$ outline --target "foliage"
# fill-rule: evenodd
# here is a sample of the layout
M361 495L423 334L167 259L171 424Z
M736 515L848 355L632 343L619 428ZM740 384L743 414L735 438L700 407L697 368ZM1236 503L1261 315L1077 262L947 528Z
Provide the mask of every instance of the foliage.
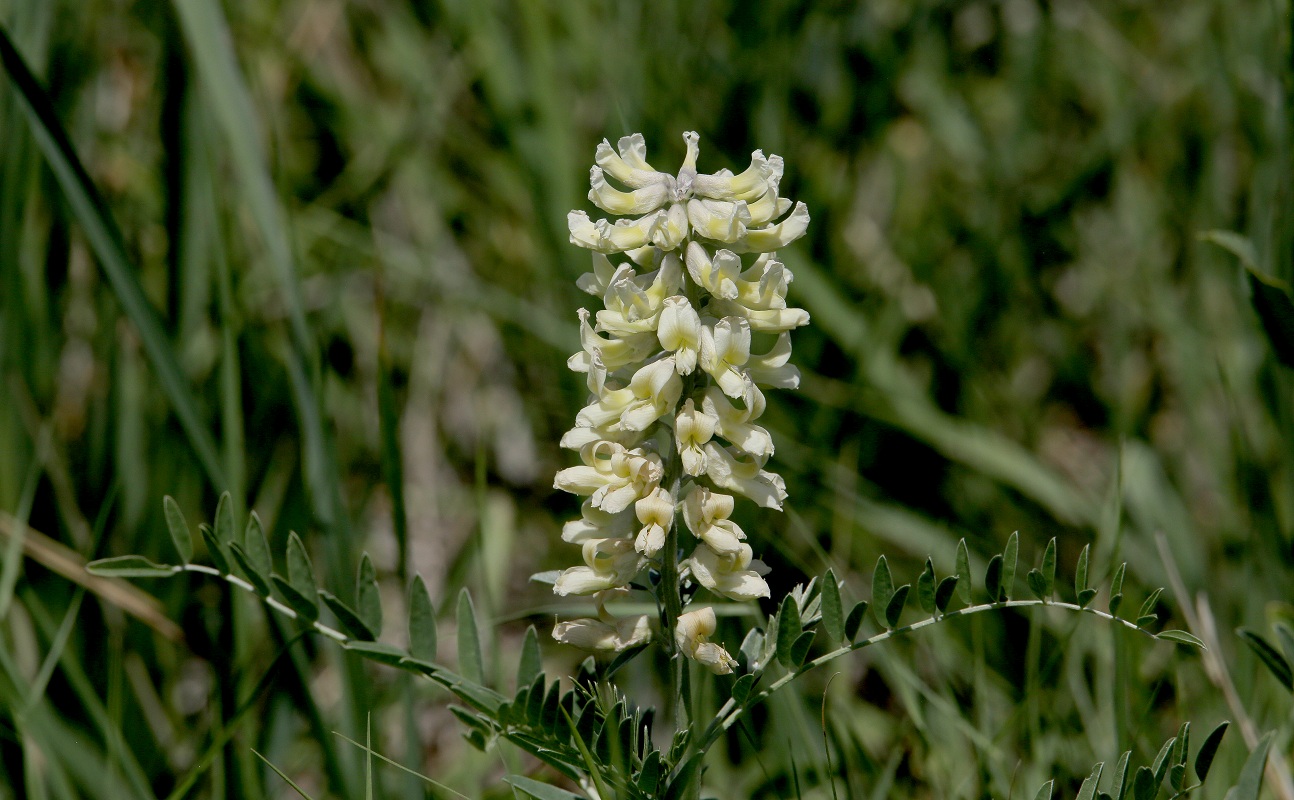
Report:
M689 696L699 719L826 654L826 642L885 634L953 610L936 628L830 662L754 705L709 749L703 781L738 796L1019 797L1052 779L1056 797L1076 796L1097 761L1131 750L1130 765L1199 764L1156 754L1187 718L1203 730L1234 719L1200 797L1257 796L1264 761L1287 763L1290 697L1274 664L1291 661L1276 624L1289 625L1294 495L1287 286L1294 281L1288 4L1200 2L1188 6L1049 2L692 3L342 2L171 0L0 0L0 451L0 797L287 796L269 762L314 796L453 796L380 760L384 755L468 796L512 797L501 776L558 784L562 773L505 744L482 754L456 733L484 727L461 667L429 681L368 662L385 658L428 655L480 648L479 701L509 705L539 677L580 676L582 655L526 635L552 623L549 589L524 577L568 564L557 531L574 506L550 491L559 438L584 390L562 367L578 341L572 281L587 265L567 242L565 211L583 205L583 164L596 141L640 130L655 143L698 129L714 162L736 168L759 146L797 165L787 190L816 214L807 239L780 253L797 276L790 295L814 320L795 340L802 392L771 399L767 418L794 507L783 521L738 519L773 569L775 598L820 575L761 683L694 675ZM663 661L646 657L587 668L662 715ZM1171 647L1094 617L1101 608L1129 623L1172 607L1170 626L1206 640L1209 650ZM993 596L1063 596L1083 613L1031 604L960 617L997 554ZM780 603L726 608L715 637L737 653L748 628L771 633ZM207 565L346 638L342 648L239 591L216 591ZM228 490L227 506L175 556L176 516L196 520ZM83 563L133 554L117 566L170 579L87 577ZM391 634L415 575L418 639ZM1033 565L1012 580L1002 545L1010 531ZM575 700L610 714L620 699L590 691ZM373 783L361 748L371 718ZM476 722L455 723L445 697Z

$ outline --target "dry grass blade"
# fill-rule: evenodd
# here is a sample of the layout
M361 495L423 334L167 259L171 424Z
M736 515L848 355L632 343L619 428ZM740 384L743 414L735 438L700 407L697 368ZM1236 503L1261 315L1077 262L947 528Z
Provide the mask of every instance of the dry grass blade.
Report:
M29 526L24 526L9 514L0 512L0 538L8 539L21 534L25 555L53 572L81 586L101 599L135 617L165 638L174 642L183 642L185 637L181 628L165 615L160 602L131 584L121 580L90 575L84 568L86 560L77 552Z

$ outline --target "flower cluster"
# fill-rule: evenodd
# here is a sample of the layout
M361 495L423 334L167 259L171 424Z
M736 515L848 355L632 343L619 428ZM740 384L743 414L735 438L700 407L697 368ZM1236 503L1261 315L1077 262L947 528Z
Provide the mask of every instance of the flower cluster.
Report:
M698 135L688 131L684 164L675 176L650 167L641 134L621 138L615 151L606 140L597 148L588 199L609 214L631 218L593 221L584 211L569 212L570 241L592 251L593 269L578 280L580 288L602 300L603 310L579 312L582 349L567 361L570 369L586 374L590 400L560 444L579 453L581 465L559 471L554 487L585 497L580 518L565 525L561 538L582 547L584 564L564 571L554 584L557 594L594 595L600 618L562 622L553 633L558 640L592 649L621 650L644 642L648 634L645 617L615 622L603 609L607 594L624 589L647 564L666 565L663 553L678 510L697 545L677 567L680 575L722 597L745 601L769 596L765 566L755 558L742 529L730 519L737 494L779 511L787 495L781 477L764 468L775 450L769 433L757 423L766 408L762 387L797 388L800 374L789 362L791 330L808 323L808 313L785 304L791 273L773 251L802 236L810 219L806 207L779 196L783 159L754 151L750 166L741 173L697 173ZM722 647L707 640L716 627L712 608L684 612L674 625L678 649L718 673L731 672L735 662ZM626 188L613 188L608 176Z

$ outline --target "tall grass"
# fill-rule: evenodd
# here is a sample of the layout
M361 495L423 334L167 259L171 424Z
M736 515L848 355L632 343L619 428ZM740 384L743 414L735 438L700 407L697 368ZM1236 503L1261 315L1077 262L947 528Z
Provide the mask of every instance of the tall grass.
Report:
M194 522L228 489L240 528L254 508L278 553L297 530L333 587L349 586L362 550L374 555L391 619L411 575L421 573L439 609L471 587L493 665L513 662L527 623L551 624L553 598L525 577L567 560L552 544L574 504L549 488L565 457L555 446L584 390L563 368L577 342L573 278L588 267L566 240L565 211L585 206L583 174L596 141L640 130L676 164L684 129L701 132L707 168L740 167L755 146L788 156L788 193L813 211L809 238L780 254L796 275L791 294L815 320L796 340L804 391L770 399L769 417L795 509L782 520L739 518L783 586L831 566L861 598L880 552L910 581L931 553L943 575L964 536L976 574L1013 530L1030 560L1056 535L1063 572L1090 540L1098 565L1132 562L1126 591L1135 602L1179 572L1188 597L1165 598L1164 611L1202 602L1217 621L1222 657L1247 712L1288 752L1289 699L1229 630L1291 616L1294 508L1290 374L1272 355L1235 258L1198 235L1232 229L1251 240L1261 272L1292 280L1290 15L1286 4L1201 2L1181 7L1087 2L760 3L286 2L0 0L0 24L11 44L0 94L0 797L280 797L290 790L254 750L310 792L364 797L366 759L340 733L389 757L469 796L507 796L498 776L534 767L507 747L481 754L463 741L442 696L307 638L204 581L126 584L88 580L74 559L168 552L160 497L171 494ZM1204 730L1234 714L1196 659L1070 618L1035 613L956 623L839 663L841 672L778 697L709 759L707 783L747 796L862 796L1003 797L1054 776L1070 796L1093 763L1131 747L1143 761L1187 717ZM374 761L377 796L454 796ZM664 688L641 660L620 677L640 697ZM573 671L579 654L545 646L549 674ZM1245 756L1237 738L1224 744L1217 769L1234 776Z

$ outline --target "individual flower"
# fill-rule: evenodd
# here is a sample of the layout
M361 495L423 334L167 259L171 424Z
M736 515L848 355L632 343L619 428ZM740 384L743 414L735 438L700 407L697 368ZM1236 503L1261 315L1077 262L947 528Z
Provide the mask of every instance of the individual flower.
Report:
M623 618L612 622L591 618L582 618L559 623L555 626L552 635L557 641L591 651L620 652L647 643L651 637L649 618L644 615Z
M702 328L700 318L685 296L675 296L666 299L658 323L657 335L660 346L666 351L675 354L676 368L679 375L688 375L696 368Z
M556 624L552 633L553 638L562 643L571 645L587 650L607 652L619 652L648 643L652 635L648 616L638 615L617 619L607 612L604 604L610 595L628 593L623 588L599 592L594 596L597 612L597 618L582 618Z
M577 426L597 428L615 422L622 431L641 431L674 409L682 390L682 385L672 356L648 364L638 369L624 389L604 389L594 402L577 414Z
M704 447L707 468L706 475L717 487L737 492L749 498L762 507L780 509L787 495L782 477L762 468L769 457L752 454L735 447L723 447L712 441Z
M635 549L634 540L627 538L593 539L583 542L583 554L585 565L569 568L559 575L554 586L555 593L563 596L571 594L586 595L621 587L629 583L643 566L643 558Z
M743 401L740 406L736 405L717 387L708 387L702 402L702 408L705 415L714 420L714 432L745 452L758 457L767 457L773 455L774 447L770 434L762 427L753 423L765 410L765 397L752 382L742 396Z
M637 501L635 505L635 515L643 526L635 538L635 549L647 558L654 558L664 546L666 533L673 523L675 511L675 503L670 494L662 488L657 488L649 495Z
M683 470L688 476L698 477L706 472L706 458L702 447L708 443L716 431L720 421L714 414L708 411L697 411L693 398L688 398L675 418L674 427L676 448L682 463Z
M584 496L589 496L593 507L612 514L625 510L637 499L651 492L659 483L664 473L659 456L639 449L630 450L614 442L598 441L581 448L582 466L565 469L557 473L554 484L555 488Z
M721 645L709 641L708 637L713 636L717 628L717 621L713 608L706 607L693 611L685 612L679 617L675 630L675 638L678 648L688 657L699 662L716 674L730 674L738 664Z
M581 544L590 539L622 538L633 533L633 515L628 511L612 514L593 506L591 499L586 499L582 505L580 519L567 522L563 527L562 540L569 543Z
M686 563L696 581L710 591L737 601L750 601L770 596L770 590L762 575L768 572L762 561L754 560L750 546L740 542L735 552L724 554L717 553L708 546L699 546Z
M687 528L712 551L720 556L735 556L741 552L742 543L747 537L738 525L728 519L734 509L734 500L732 496L713 492L702 486L694 485L686 496L683 506L683 516Z

